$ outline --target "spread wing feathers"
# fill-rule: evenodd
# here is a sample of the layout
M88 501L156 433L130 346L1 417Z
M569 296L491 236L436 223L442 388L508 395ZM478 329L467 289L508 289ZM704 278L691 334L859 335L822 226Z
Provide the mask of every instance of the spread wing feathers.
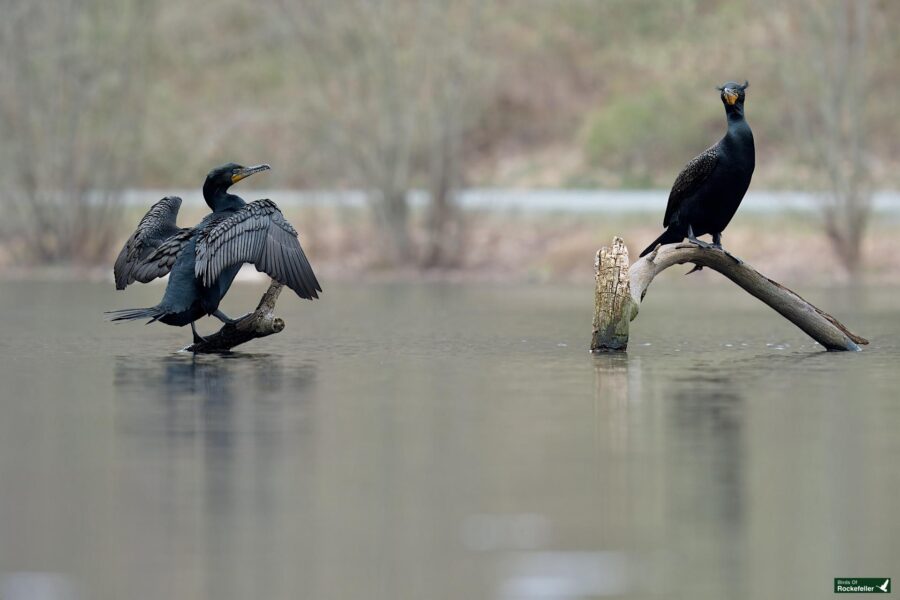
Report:
M149 255L169 238L180 231L176 224L177 215L182 202L181 198L174 196L164 198L153 205L140 221L136 229L127 241L118 256L114 266L114 274L117 289L123 289L129 284L135 282L134 271Z
M321 288L301 247L295 230L284 218L277 206L271 200L257 200L246 205L227 218L210 227L199 236L196 252L195 274L207 288L214 283L224 269L237 264L250 263L279 282L291 288L302 298L308 299L317 298Z
M671 189L666 212L664 218L663 226L668 227L670 221L686 197L690 196L709 176L715 168L718 161L717 145L714 145L691 160L682 170L677 177Z
M194 229L181 229L162 243L154 250L139 264L132 269L131 279L143 283L147 283L170 272L178 256L194 235Z

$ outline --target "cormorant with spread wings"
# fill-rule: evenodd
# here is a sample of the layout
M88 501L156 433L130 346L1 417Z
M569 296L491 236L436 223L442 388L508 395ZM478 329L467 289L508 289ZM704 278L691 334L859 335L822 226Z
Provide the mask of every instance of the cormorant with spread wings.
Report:
M253 174L270 169L269 165L247 167L230 163L209 171L203 187L203 195L212 211L194 228L178 228L175 221L182 199L174 196L164 198L152 206L120 252L114 267L116 287L121 290L135 281L145 283L169 273L169 281L162 301L154 307L111 311L113 321L147 319L175 326L191 325L195 342L203 339L197 333L194 321L210 314L225 323L236 322L219 311L218 307L242 265L249 263L291 289L303 299L315 299L322 290L299 242L296 230L288 223L275 203L267 199L247 203L239 197L227 192L232 185Z

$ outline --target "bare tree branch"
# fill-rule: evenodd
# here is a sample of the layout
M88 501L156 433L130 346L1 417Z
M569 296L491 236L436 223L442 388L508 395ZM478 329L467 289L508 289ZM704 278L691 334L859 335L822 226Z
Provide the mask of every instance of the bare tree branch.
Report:
M868 94L872 87L872 67L874 58L868 50L875 31L871 0L798 0L790 3L769 2L764 5L779 56L777 69L785 89L793 100L789 106L800 155L811 169L822 193L821 211L825 232L843 268L852 275L862 263L862 244L872 211L870 175L866 150L870 124L866 120Z
M336 4L327 0L280 1L279 7L294 30L300 53L294 75L302 81L305 91L300 119L322 153L330 158L330 165L368 190L375 220L381 235L386 260L399 264L412 262L416 253L410 231L409 191L422 184L429 191L428 238L424 262L433 266L452 252L457 213L451 208L455 189L462 183L462 138L478 119L486 58L477 51L485 2L470 0L448 3L435 0L347 0Z
M671 266L688 263L716 270L790 321L828 350L859 350L859 344L868 344L867 340L851 332L835 318L816 307L791 290L763 275L745 263L740 263L722 251L701 248L691 243L662 245L629 267L628 250L621 238L615 237L611 248L604 247L598 252L595 264L597 282L593 333L591 351L624 351L627 347L630 321L638 315L640 306L649 286L657 275Z
M65 261L97 262L105 257L120 216L121 191L137 160L144 97L142 67L146 59L147 23L155 3L136 0L115 3L104 0L60 0L51 4L0 0L4 18L0 24L0 77L5 83L0 89L0 138L16 150L0 163L0 177L12 217L1 232L20 259L38 262Z
M233 324L226 324L217 332L204 338L205 340L190 345L184 350L195 353L222 353L227 352L239 345L255 339L275 334L281 332L285 325L282 319L274 316L275 304L282 289L283 285L273 280L261 299L255 311L243 317Z

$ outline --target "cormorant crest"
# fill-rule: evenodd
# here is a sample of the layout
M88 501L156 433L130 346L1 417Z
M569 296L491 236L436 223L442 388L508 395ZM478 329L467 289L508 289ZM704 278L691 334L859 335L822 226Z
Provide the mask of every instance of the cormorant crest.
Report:
M741 84L736 85L734 89L738 89L742 91L747 89L749 86L749 81L745 80L744 85L739 85ZM722 91L726 88L727 84L726 84L722 86L717 86L715 89L721 92Z

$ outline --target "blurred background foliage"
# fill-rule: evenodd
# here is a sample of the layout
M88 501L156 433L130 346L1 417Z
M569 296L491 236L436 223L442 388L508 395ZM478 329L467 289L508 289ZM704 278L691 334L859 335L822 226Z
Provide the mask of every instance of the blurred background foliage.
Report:
M2 202L16 206L17 218L2 225L6 254L35 262L98 261L125 230L87 231L101 221L122 223L117 191L127 188L198 188L210 167L227 161L272 163L265 187L367 190L380 262L429 266L458 266L467 228L453 197L459 189L476 186L541 187L668 188L681 165L721 136L724 117L715 87L728 79L750 80L747 113L756 135L758 162L752 189L803 189L831 194L831 208L823 204L823 227L849 271L859 261L871 190L898 187L900 122L893 113L900 100L900 4L886 0L777 2L773 0L563 0L338 0L262 0L252 3L224 0L198 5L170 0L58 0L48 3L3 0L0 112ZM414 188L427 191L431 199L424 215L412 214L405 195ZM48 223L65 215L65 227Z

